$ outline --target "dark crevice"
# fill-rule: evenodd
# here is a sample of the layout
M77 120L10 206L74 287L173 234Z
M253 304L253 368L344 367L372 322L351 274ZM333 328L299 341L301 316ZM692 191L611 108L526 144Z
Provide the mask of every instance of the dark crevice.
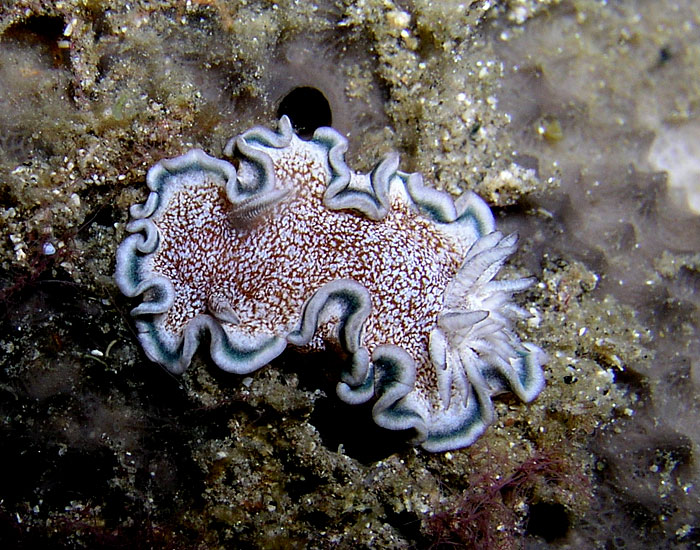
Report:
M565 509L562 505L557 503L540 502L532 505L531 504L527 529L528 534L544 538L548 543L566 536L570 527L570 521Z
M277 118L287 115L290 119L295 132L303 139L310 139L317 128L332 125L332 115L329 102L322 92L315 88L303 86L292 89L281 101L277 111Z
M65 68L70 65L69 49L60 47L60 43L64 38L63 33L65 26L64 20L60 17L44 16L37 16L12 26L4 33L2 39L35 48L42 54L51 60L53 66L57 68Z

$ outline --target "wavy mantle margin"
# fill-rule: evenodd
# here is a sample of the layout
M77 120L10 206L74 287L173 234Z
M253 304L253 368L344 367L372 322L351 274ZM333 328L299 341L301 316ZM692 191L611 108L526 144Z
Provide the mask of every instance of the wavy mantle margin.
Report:
M225 371L244 375L262 367L283 352L288 344L303 346L309 343L331 304L342 311L338 325L339 344L349 357L337 387L338 397L353 405L376 398L372 414L377 424L388 429L415 429L415 442L434 452L469 446L494 419L491 395L510 390L526 402L534 399L545 385L541 367L547 356L533 344L521 344L510 328L511 321L528 315L509 302L512 294L530 286L530 279L493 281L494 276L515 249L517 236L504 237L496 231L493 215L483 199L467 191L455 201L445 193L423 186L422 176L398 171L398 154L390 154L367 175L352 174L344 159L348 141L332 128L318 128L310 143L326 151L330 179L323 197L324 206L333 210L352 210L379 221L390 213L392 196L405 202L466 248L465 262L445 293L446 307L430 337L430 358L436 370L443 408L431 411L415 395L416 368L413 358L398 346L387 344L376 347L371 356L362 343L362 328L371 310L369 292L353 280L335 280L314 291L302 309L296 329L284 334L261 334L253 338L223 327L221 314L201 314L188 322L179 338L173 339L159 331L158 322L174 304L175 292L171 281L146 269L147 258L158 250L161 237L152 217L167 200L169 181L175 175L196 172L211 173L225 182L225 192L234 209L239 207L248 213L280 199L282 194L276 189L273 162L268 151L286 148L295 138L289 119L282 116L277 132L258 126L230 140L223 151L227 156L240 158L239 171L230 163L195 149L179 157L158 162L148 171L147 184L151 192L145 203L130 207L129 235L118 248L115 279L122 292L129 297L143 296L143 302L132 310L140 341L147 356L177 375L185 371L206 332L210 335L210 353L214 362ZM471 291L480 307L468 312L449 306ZM455 387L463 399L450 399Z

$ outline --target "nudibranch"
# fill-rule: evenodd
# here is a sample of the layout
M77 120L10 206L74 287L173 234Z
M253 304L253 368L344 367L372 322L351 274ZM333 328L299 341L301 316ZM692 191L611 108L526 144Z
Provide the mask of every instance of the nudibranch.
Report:
M420 175L398 171L398 154L389 154L368 174L354 173L344 161L348 141L332 128L319 128L308 142L296 136L287 117L281 117L277 132L256 126L228 142L224 152L231 161L214 158L197 149L154 165L146 175L150 194L145 203L132 206L127 231L131 233L118 248L115 279L124 295L143 299L132 311L145 355L174 373L184 372L204 336L209 335L211 359L223 370L246 375L270 362L289 345L311 351L330 348L338 351L344 365L336 391L341 400L353 404L374 400L373 417L378 425L393 430L414 429L416 443L433 452L469 446L494 419L493 395L509 390L525 401L533 400L545 385L542 368L546 355L538 346L520 341L512 325L528 314L512 302L513 294L530 286L533 279L499 280L494 277L516 248L517 236L500 234L487 203L470 191L453 200L448 194L426 187Z

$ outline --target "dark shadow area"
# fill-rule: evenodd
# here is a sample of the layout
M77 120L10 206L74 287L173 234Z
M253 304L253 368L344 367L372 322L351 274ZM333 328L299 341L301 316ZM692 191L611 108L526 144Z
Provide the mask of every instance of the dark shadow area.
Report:
M63 34L66 25L61 17L40 16L31 18L24 22L13 25L3 33L2 40L11 41L34 48L40 53L50 59L54 67L66 67L70 64L69 49L60 47L60 41L65 38Z
M295 132L303 139L310 139L317 128L332 125L332 115L329 103L323 93L316 88L304 86L292 89L281 101L277 111L277 118L287 115L290 119Z
M316 401L314 409L309 418L309 422L318 430L325 446L335 452L342 446L343 453L366 465L406 450L410 445L409 440L415 435L412 430L394 431L379 427L372 418L373 399L366 403L358 405L351 405L342 401L336 394L336 386L340 376L341 358L333 352L303 354L289 350L283 356L288 368L292 369L298 374L301 386L310 391L320 389L325 395Z
M561 504L555 503L540 502L530 506L530 512L527 527L527 534L544 538L547 542L551 542L555 540L566 536L570 526L570 520L564 508Z

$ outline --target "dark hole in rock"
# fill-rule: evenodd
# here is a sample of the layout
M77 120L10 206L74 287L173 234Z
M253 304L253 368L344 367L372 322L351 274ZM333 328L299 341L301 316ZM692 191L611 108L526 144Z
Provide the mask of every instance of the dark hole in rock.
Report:
M18 200L8 185L2 184L0 187L0 207L4 208L8 208L17 204Z
M569 518L562 504L541 502L531 505L530 510L527 528L528 534L544 538L547 542L551 542L566 535L570 526Z
M310 139L317 128L332 125L332 115L329 102L321 91L312 87L304 86L292 89L280 102L277 112L277 118L286 115L290 118L293 128L301 138Z
M433 544L426 538L421 529L421 521L417 512L402 511L397 513L387 508L386 511L388 521L397 528L398 532L402 534L405 538L414 542L413 548L460 548L457 546L452 546L451 542L445 541L445 545L437 544Z
M112 227L119 217L120 213L111 204L103 204L96 210L86 217L87 223L93 223L105 227Z
M38 52L48 57L54 67L68 67L70 60L69 49L61 46L61 42L64 38L63 33L66 24L61 17L37 16L11 26L3 35L3 40L10 40L20 44L36 48Z
M44 501L50 507L62 505L71 499L82 500L88 500L92 498L103 498L109 491L109 479L116 466L116 461L112 454L106 449L91 451L83 451L69 450L63 457L56 459L54 467L43 474L42 479L45 488Z

